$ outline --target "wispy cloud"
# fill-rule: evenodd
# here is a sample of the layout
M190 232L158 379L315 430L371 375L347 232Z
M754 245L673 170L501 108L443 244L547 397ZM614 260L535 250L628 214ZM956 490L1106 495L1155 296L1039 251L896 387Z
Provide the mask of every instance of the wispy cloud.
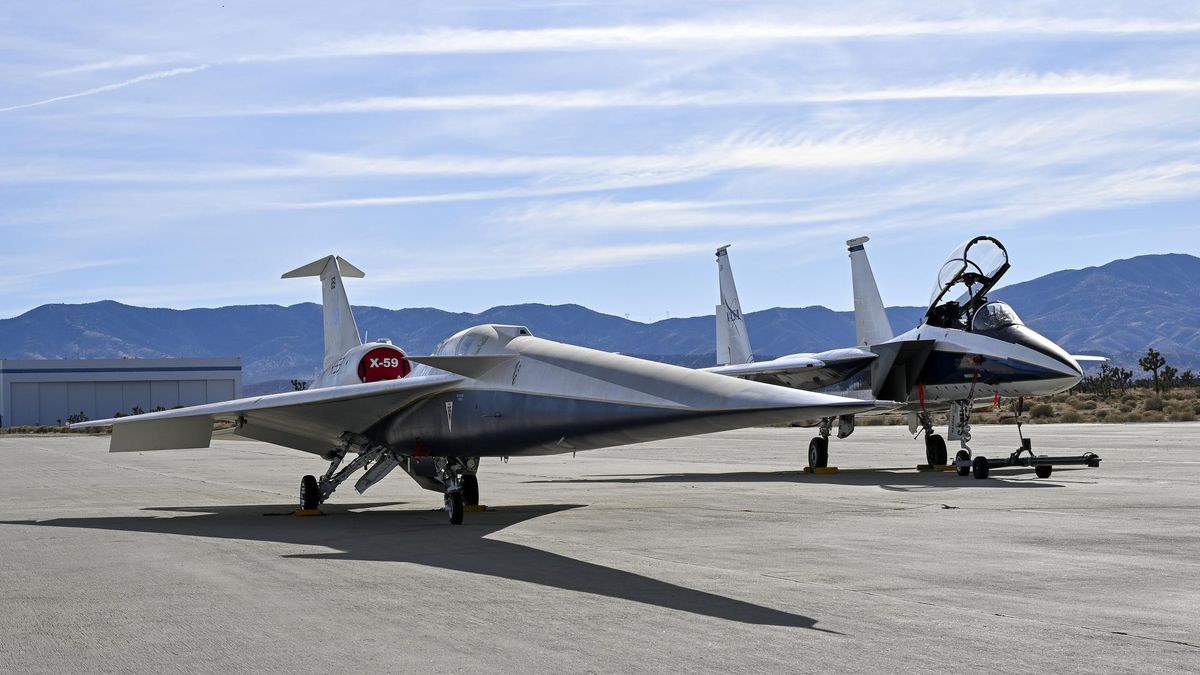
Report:
M49 71L43 74L49 76L57 76L78 74L126 68L151 66L197 60L193 55L182 52L167 52L165 53L143 54L129 54L101 61L86 63Z
M150 73L115 83L101 86L70 94L58 96L33 102L5 107L0 107L0 112L7 112L41 106L121 89L145 82L169 78L201 71L207 69L209 65L203 64L198 66L180 68Z
M762 47L783 42L940 36L991 36L1014 35L1043 36L1087 35L1190 34L1200 32L1200 21L1174 21L1032 17L1028 18L980 18L949 21L900 21L857 23L779 22L700 22L518 30L492 30L444 28L407 33L362 36L294 50L241 57L238 61L271 61L307 58L354 57L415 54L480 53L636 49L645 50L666 50L689 46L711 49L725 45Z
M709 250L713 246L709 240L579 246L561 246L562 242L550 242L546 245L495 246L494 250L449 252L439 251L437 255L415 256L399 271L378 273L367 278L370 283L388 286L414 283L509 279L551 276L564 273L633 265L650 261L698 254Z
M782 132L735 134L717 140L693 139L670 151L648 154L513 156L438 155L415 157L393 157L351 154L298 153L292 161L275 164L217 166L207 167L122 164L107 168L45 165L0 171L0 182L141 182L148 183L256 181L313 178L440 176L544 176L546 181L531 187L543 192L564 189L596 190L592 185L581 188L574 182L585 176L588 180L631 180L635 185L660 184L689 180L719 172L754 168L802 169L910 164L957 158L981 146L1002 145L1012 141L1011 134L1000 130L980 138L901 129L880 131L857 129L829 136Z
M775 91L676 91L598 90L535 92L510 94L407 97L384 96L306 104L200 114L206 116L292 115L505 109L527 109L547 111L584 109L761 106L946 99L1196 93L1200 91L1200 80L1169 78L1137 78L1122 74L1069 73L1002 73L921 85L857 90L830 90L807 93L782 93Z

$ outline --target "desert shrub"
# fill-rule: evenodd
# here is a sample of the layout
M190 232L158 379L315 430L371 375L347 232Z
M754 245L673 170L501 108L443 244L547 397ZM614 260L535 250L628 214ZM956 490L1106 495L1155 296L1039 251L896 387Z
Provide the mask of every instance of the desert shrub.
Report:
M1174 412L1169 415L1169 420L1173 422L1189 422L1196 421L1196 415L1190 411L1181 411L1179 412Z
M1059 417L1059 421L1065 423L1078 423L1082 420L1080 413L1074 410L1066 410Z
M1121 413L1126 414L1132 413L1134 409L1133 406L1127 405L1122 405L1117 408Z
M1165 421L1166 417L1163 413L1156 411L1149 411L1142 414L1141 419L1142 422L1152 422L1156 423Z
M1138 401L1138 397L1131 395L1124 395L1120 400L1121 403L1125 405L1135 405Z
M1109 411L1104 409L1095 411L1095 418L1099 421L1105 421L1109 415Z
M1050 404L1042 403L1033 406L1030 410L1030 416L1035 419L1044 419L1054 417L1054 409Z
M1147 411L1162 411L1164 408L1164 401L1160 398L1153 397L1146 399L1143 403L1143 409Z

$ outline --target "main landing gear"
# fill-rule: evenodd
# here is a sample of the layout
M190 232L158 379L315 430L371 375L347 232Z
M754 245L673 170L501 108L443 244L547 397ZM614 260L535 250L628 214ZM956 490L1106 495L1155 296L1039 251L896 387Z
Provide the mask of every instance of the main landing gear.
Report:
M343 445L326 456L332 461L324 476L305 475L300 482L300 510L316 510L344 482L358 469L367 468L365 473L354 485L360 494L383 478L404 461L406 471L424 487L444 490L444 508L451 524L462 524L466 507L479 505L479 486L476 474L479 464L479 457L422 458L433 465L432 474L416 471L418 458L398 455L387 446L375 442L358 434L348 433L343 436ZM343 467L343 461L347 454L358 453L355 458Z
M931 466L944 466L947 462L947 446L944 438L936 433L932 425L930 415L923 411L917 415L924 434L927 464Z
M814 469L828 466L828 452L829 438L832 433L834 418L827 417L822 419L818 426L818 435L810 440L808 451L808 466ZM837 418L837 438L844 439L850 436L855 428L855 415L842 415Z
M444 503L450 524L457 525L462 524L466 506L477 506L479 502L478 480L475 474L478 468L479 459L474 457L464 458L437 458L436 463L438 477L445 487Z

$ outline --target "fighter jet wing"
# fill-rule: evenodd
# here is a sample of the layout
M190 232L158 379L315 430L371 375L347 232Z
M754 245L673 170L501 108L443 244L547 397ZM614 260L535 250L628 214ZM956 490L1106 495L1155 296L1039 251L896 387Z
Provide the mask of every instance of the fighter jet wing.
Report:
M872 362L879 356L871 351L851 348L811 354L797 354L778 358L771 361L729 365L705 369L710 372L799 389L811 390L839 382Z
M122 452L209 447L215 420L235 422L234 434L322 455L340 444L340 437L346 432L362 432L386 416L418 400L443 390L463 380L459 375L439 374L254 397L118 418L89 421L72 425L72 429L112 425L113 429L110 452Z

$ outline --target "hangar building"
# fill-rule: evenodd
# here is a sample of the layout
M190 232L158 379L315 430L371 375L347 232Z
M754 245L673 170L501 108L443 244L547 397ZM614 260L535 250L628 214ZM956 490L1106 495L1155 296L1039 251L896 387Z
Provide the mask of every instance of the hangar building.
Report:
M34 360L0 360L0 426L53 425L66 422L70 416L82 412L89 419L103 419L120 414L131 414L135 407L147 412L159 407L167 409L232 399L241 396L241 358L192 359L173 358L169 359Z

